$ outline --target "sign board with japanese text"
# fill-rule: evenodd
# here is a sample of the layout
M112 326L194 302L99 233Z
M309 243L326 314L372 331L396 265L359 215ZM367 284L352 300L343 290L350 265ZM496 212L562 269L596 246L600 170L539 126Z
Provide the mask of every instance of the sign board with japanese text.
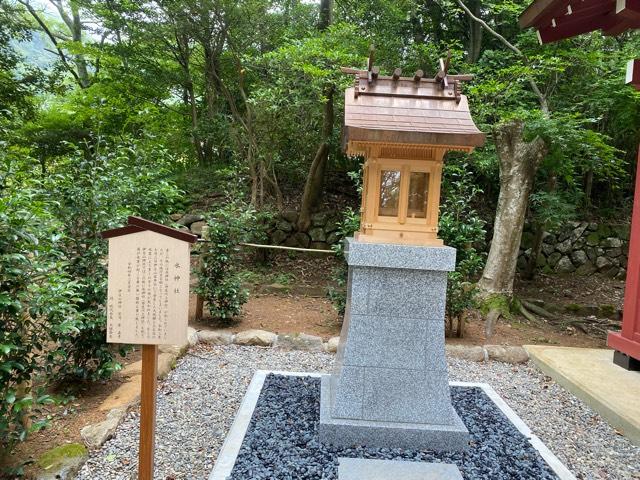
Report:
M189 303L190 241L179 238L178 231L164 227L172 236L162 233L134 226L110 231L121 232L117 235L107 233L109 244L108 269L107 334L107 343L147 344L151 345L176 344L186 344Z
M190 244L195 243L197 236L138 217L129 217L127 226L101 232L102 237L109 242L108 264L107 343L125 343L142 345L141 394L138 480L153 480L156 414L158 344L184 345L187 341L190 275Z

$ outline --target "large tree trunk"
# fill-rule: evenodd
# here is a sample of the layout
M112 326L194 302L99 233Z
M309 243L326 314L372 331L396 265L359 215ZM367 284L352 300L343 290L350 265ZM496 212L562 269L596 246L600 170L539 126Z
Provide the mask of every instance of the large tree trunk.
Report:
M469 23L469 40L467 56L467 61L472 64L476 63L480 57L483 35L483 28L479 23L470 18ZM474 15L480 16L481 4L481 0L474 0L469 6Z
M500 190L494 227L494 232L488 257L483 273L478 285L484 297L494 294L504 295L510 297L512 293L518 255L528 201L538 165L547 152L546 143L539 137L528 143L523 138L524 123L520 121L513 121L498 127L494 133L500 168Z
M333 103L334 87L330 85L326 85L324 91L326 101L324 109L322 135L322 139L311 165L305 184L303 196L301 201L300 212L297 226L299 231L306 231L309 227L311 223L311 212L321 204L325 176L329 155L329 144L334 125L334 107ZM320 5L320 13L318 27L320 31L326 30L331 25L333 0L321 0Z

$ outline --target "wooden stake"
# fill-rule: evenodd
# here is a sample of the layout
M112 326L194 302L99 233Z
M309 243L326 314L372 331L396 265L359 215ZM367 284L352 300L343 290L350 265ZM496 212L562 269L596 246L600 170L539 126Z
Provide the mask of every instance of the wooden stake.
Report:
M142 345L142 365L141 398L140 437L138 480L153 480L154 474L154 459L156 412L157 374L158 345Z
M204 311L204 299L201 295L197 295L196 298L195 319L196 320L202 320Z

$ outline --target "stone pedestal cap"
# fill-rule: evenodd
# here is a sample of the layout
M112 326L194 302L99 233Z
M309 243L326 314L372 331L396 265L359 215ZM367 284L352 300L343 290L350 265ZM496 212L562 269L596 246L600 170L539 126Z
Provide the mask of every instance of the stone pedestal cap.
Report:
M423 246L360 242L352 238L345 238L345 255L348 265L353 266L388 268L440 271L455 271L456 249L445 246Z

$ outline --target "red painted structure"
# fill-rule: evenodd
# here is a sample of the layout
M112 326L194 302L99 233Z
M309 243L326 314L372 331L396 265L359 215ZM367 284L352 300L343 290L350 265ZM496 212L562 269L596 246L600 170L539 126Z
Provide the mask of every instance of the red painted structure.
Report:
M640 360L640 151L636 176L635 191L631 228L624 303L622 332L609 332L607 345L637 360Z
M604 35L618 35L630 29L640 28L640 0L536 0L524 11L519 20L519 24L523 28L533 27L537 29L541 43L547 43L602 29Z
M535 0L521 15L519 23L522 28L535 27L541 44L570 38L577 35L599 30L605 35L618 35L628 30L640 28L640 0ZM628 369L640 370L640 153L639 151L631 228L622 327L621 332L609 332L608 345L615 349L614 362ZM630 61L627 70L626 82L640 91L640 59Z

